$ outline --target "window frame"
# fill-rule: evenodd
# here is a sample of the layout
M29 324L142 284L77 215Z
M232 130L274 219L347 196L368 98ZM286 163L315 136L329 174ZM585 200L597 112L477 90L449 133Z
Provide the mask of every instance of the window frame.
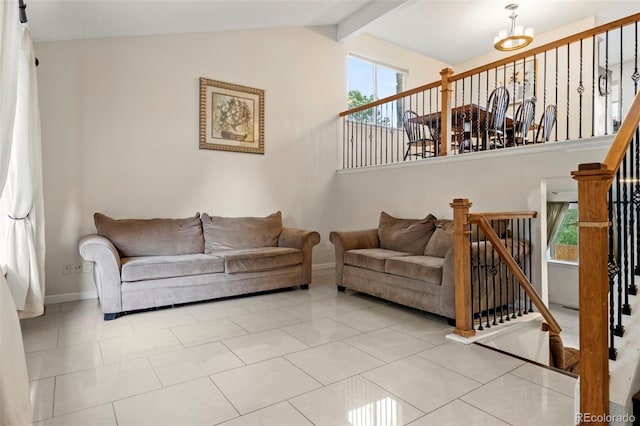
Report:
M377 79L378 75L378 67L383 67L394 71L403 74L402 87L400 91L395 93L400 93L406 90L406 78L409 73L408 69L387 63L386 62L374 59L351 52L347 52L347 85L346 89L347 97L347 108L348 106L349 80L349 59L353 58L360 61L372 64L373 66L373 96L374 101L379 100L378 91L378 83Z
M552 262L570 265L579 265L579 256L575 261L571 260L557 259L554 257L552 257L552 248L555 241L560 231L560 227L552 238L552 240L548 242L548 246L546 252L546 258L547 262ZM567 210L564 214L561 220L561 226L564 221L567 214L570 210L574 210L579 211L578 202L574 201L570 201L569 206ZM576 247L579 247L579 229L578 224L579 218L578 216L575 224L577 235Z
M396 76L399 72L402 76L402 88L394 94L401 93L406 90L406 80L409 73L408 69L407 69L378 60L374 59L352 52L347 52L347 64L346 95L347 110L354 108L349 105L349 94L350 90L358 90L349 87L349 61L352 58L363 63L373 66L372 79L373 92L372 94L374 102L380 99L379 94L378 79L379 67L382 67L393 72ZM389 127L400 130L402 125L399 114L398 116L396 124L392 117L390 124L383 124L376 122L366 122L367 125L376 126ZM347 121L359 123L362 120L357 119L355 115L347 115Z

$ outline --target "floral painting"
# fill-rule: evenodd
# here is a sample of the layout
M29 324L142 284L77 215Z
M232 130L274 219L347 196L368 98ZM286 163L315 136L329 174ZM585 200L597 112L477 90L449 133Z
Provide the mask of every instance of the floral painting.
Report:
M264 94L263 90L208 79L200 78L200 149L209 149L264 154Z

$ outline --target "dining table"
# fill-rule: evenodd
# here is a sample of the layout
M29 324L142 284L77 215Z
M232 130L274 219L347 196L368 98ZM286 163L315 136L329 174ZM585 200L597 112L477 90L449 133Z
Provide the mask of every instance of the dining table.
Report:
M470 103L452 107L450 120L451 126L452 141L461 152L472 150L489 150L489 138L485 137L485 123L487 118L490 118L491 112L487 113L487 107L474 103ZM422 115L419 115L413 119L417 122L429 127L432 133L440 135L442 111L437 111ZM507 115L505 119L503 130L506 138L513 129L513 118Z

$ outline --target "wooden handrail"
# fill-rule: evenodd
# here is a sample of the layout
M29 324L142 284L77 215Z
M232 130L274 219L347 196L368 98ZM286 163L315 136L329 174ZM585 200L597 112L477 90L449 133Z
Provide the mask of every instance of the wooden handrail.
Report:
M355 113L365 110L396 100L400 99L407 96L431 89L436 88L441 86L441 80L434 82L430 83L405 91L378 100L344 111L340 112L339 115L341 117Z
M635 97L634 101L625 117L611 146L604 161L604 163L608 169L617 172L628 149L631 139L638 129L640 122L640 91Z
M477 220L476 216L477 217L483 216L489 220L497 220L520 219L532 219L537 217L537 211L518 211L516 212L496 212L474 213L470 213L469 216L474 218L474 220Z
M528 279L511 255L503 242L491 226L487 218L480 214L469 214L469 222L477 224L499 255L504 263L509 269L512 275L518 282L541 314L552 332L561 333L561 328Z
M560 39L522 52L458 74L452 77L450 81L452 82L502 66L510 64L516 61L524 59L528 57L582 40L605 32L640 20L640 13L638 13L580 32Z
M534 55L579 41L640 20L640 13L638 13L571 35L563 38L519 53L461 73L456 75L452 75L448 78L450 83L491 69L510 64L516 61L521 60ZM408 96L441 86L442 82L438 80L385 98L347 110L340 112L339 115L341 117L365 110Z

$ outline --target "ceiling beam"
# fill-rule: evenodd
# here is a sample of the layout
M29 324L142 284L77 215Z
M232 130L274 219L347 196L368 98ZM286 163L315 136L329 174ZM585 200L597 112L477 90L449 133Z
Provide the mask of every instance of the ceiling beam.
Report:
M417 0L373 0L337 24L337 41L341 42L362 32L367 25L375 21L391 11L407 3L411 3Z

